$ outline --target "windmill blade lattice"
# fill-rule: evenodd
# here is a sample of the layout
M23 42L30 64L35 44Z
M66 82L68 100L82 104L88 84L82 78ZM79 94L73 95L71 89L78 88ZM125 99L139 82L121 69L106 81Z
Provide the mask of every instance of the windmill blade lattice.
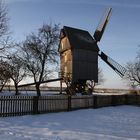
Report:
M114 71L120 75L120 77L123 77L125 74L127 70L125 69L127 68L125 68L111 58L104 53L102 51L100 55L99 53L99 55L103 61L107 63Z

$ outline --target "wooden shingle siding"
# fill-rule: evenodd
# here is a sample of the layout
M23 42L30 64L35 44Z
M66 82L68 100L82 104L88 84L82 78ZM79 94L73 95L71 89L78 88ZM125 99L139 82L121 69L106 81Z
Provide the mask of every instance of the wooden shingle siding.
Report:
M59 52L63 52L67 50L71 49L71 47L69 41L67 37L64 37L60 42Z
M95 80L93 81L98 82L98 54L97 52L93 52L88 50L82 50L78 49L80 50L75 49L74 51L73 49L73 61L72 65L73 64L72 68L73 68L72 72L73 78L73 82L75 82L77 80Z

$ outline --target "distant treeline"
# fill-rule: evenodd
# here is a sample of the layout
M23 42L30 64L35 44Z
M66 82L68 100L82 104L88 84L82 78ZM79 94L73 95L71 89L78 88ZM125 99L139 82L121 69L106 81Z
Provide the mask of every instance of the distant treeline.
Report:
M96 88L95 87L94 92L101 93L131 93L138 92L138 90L130 89L118 89L104 88ZM41 91L60 91L60 87L54 87L42 86L40 87ZM21 91L36 91L36 90L35 86L25 86L27 87L22 87L18 89ZM13 85L6 85L3 90L6 91L14 91L15 89ZM63 91L65 91L66 87L63 87ZM140 93L140 90L139 91Z

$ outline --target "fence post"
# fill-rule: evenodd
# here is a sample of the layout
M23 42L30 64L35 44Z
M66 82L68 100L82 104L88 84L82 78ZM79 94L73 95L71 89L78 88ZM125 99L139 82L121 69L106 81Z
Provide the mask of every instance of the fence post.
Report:
M111 105L112 103L112 106L116 106L116 99L117 95L111 95L112 101Z
M97 108L98 107L97 102L97 95L93 95L93 108Z
M138 93L137 96L137 105L140 106L140 95Z
M72 100L71 95L68 95L68 111L71 111L72 107L71 109L71 98Z
M0 117L3 117L3 110L2 112L3 106L3 96L0 96L0 103L1 101L0 108Z
M128 94L126 94L125 97L125 105L128 105Z
M136 96L136 104L138 107L139 102L138 98L138 94L134 95Z
M39 114L38 108L38 104L39 96L33 96L33 114Z

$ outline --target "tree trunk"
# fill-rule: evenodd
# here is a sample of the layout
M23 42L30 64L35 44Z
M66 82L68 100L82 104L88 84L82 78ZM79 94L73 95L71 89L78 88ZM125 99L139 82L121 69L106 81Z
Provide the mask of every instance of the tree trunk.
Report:
M18 85L15 81L14 85L15 83L15 93L16 91L15 95L19 95L18 89Z
M41 96L40 87L40 83L36 83L36 88L37 96Z
M1 85L0 91L1 93L7 81L5 82Z
M92 79L90 82L90 84L88 84L88 93L91 94L92 94L95 88L96 84Z

